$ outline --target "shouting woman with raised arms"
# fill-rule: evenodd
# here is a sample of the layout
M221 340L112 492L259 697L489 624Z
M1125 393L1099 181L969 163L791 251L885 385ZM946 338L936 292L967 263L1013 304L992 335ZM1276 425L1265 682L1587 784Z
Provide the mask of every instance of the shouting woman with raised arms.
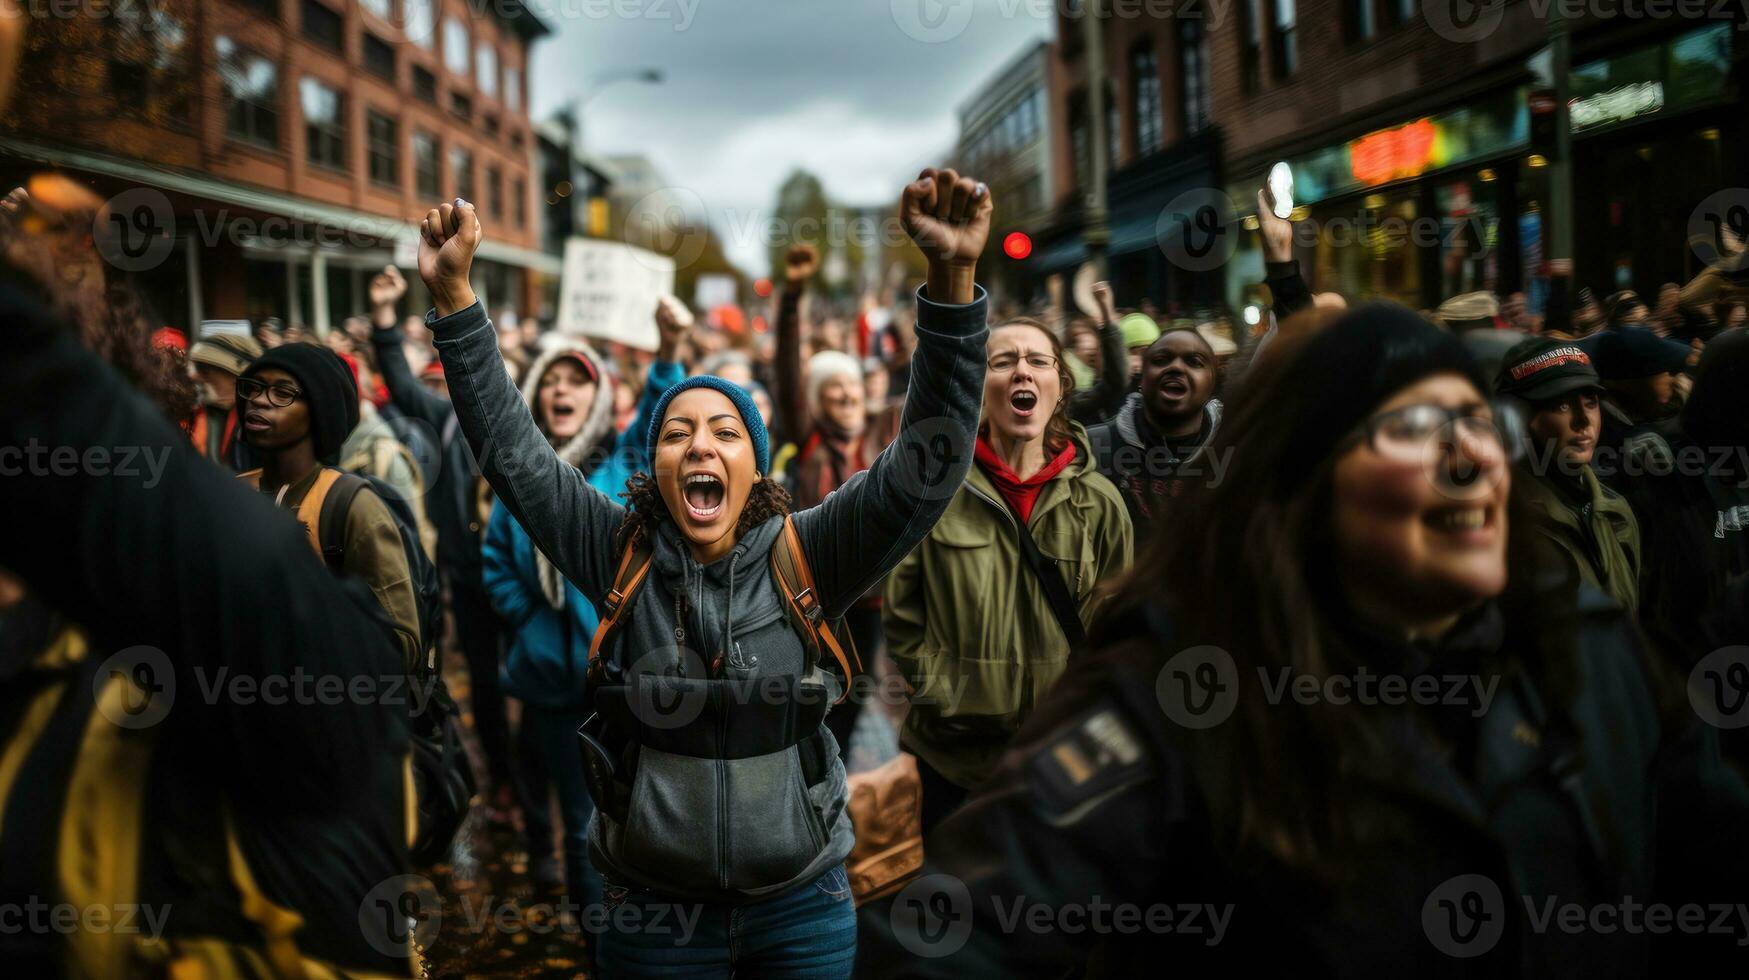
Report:
M740 387L708 375L674 385L657 404L648 438L654 473L627 481L629 507L618 505L557 457L502 367L493 329L468 284L468 271L484 235L473 205L460 201L431 210L423 221L419 265L436 307L428 316L460 423L499 499L608 624L591 651L594 707L591 785L599 809L590 831L591 857L605 880L613 930L603 935L597 957L610 976L641 976L696 971L717 975L848 977L855 948L855 923L843 861L852 844L844 772L823 717L856 670L818 623L834 620L903 558L940 517L971 462L985 365L985 297L972 279L991 224L987 187L949 171L925 170L900 196L901 221L928 259L928 281L918 292L918 345L898 444L818 506L789 515L787 497L767 476L770 442L759 414Z

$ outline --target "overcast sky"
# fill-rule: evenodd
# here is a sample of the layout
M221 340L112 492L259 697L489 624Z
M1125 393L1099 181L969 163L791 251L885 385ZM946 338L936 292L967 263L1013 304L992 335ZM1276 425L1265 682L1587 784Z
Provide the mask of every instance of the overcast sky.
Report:
M893 203L903 182L950 151L957 133L957 107L1021 49L1052 31L1050 0L526 0L556 31L534 47L529 97L535 118L544 118L606 72L657 67L667 76L661 85L620 83L603 90L585 106L583 140L591 155L642 153L655 162L670 184L698 195L734 261L752 275L768 272L760 229L782 181L798 167L815 173L834 202L861 205Z

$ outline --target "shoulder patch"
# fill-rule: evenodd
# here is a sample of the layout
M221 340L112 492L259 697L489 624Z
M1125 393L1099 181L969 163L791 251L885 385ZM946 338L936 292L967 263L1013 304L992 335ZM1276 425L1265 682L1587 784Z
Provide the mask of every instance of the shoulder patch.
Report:
M1112 791L1151 778L1157 769L1140 733L1113 708L1101 708L1069 725L1035 751L1029 767L1040 800L1052 811L1063 815Z

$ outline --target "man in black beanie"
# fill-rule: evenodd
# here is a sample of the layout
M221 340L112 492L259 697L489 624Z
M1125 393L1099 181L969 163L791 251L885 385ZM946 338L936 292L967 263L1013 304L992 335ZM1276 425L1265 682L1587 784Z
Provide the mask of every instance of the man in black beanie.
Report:
M359 418L357 386L346 364L328 348L306 344L287 344L266 352L245 370L236 383L237 402L243 418L243 437L262 462L262 467L238 475L299 518L318 554L323 554L323 502L341 473L336 467L341 446ZM420 654L417 596L398 525L385 504L367 484L357 489L342 518L343 528L328 528L327 538L342 542L338 568L365 581L395 624L405 663L412 670Z

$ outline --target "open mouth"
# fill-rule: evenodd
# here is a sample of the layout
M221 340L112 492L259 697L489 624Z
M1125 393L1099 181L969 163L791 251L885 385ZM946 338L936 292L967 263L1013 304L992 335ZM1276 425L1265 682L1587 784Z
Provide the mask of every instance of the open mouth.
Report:
M552 414L555 419L567 419L574 415L576 410L575 407L569 404L557 403L552 406Z
M244 420L244 428L248 431L265 431L271 427L269 422L258 413L250 412L245 415Z
M1010 397L1011 406L1017 414L1023 417L1028 417L1033 414L1038 402L1037 392L1026 390L1019 390L1012 393Z
M1423 523L1437 531L1461 536L1487 534L1495 524L1493 507L1452 507L1431 512L1423 518Z
M1162 393L1175 396L1181 396L1189 393L1190 387L1187 380L1181 376L1174 375L1164 378L1159 384L1159 389Z
M725 488L721 480L713 475L705 473L693 473L683 480L683 495L692 518L699 522L710 522L720 514L725 496Z

